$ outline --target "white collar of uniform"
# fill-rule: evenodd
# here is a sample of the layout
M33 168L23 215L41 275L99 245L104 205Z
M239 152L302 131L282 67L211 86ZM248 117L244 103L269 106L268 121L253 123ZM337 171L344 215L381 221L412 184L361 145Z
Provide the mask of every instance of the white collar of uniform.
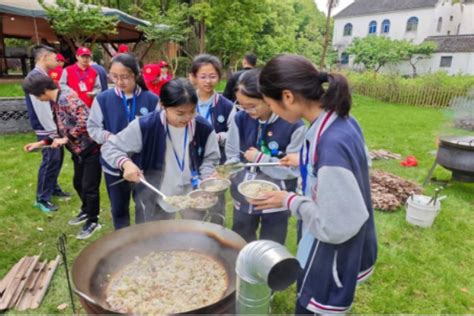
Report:
M196 124L194 117L188 124L188 126L191 132L191 136L194 137ZM161 109L163 110L160 110L160 119L163 126L166 126L167 122L166 117L166 113L165 109Z
M115 93L118 97L123 98L124 94L124 93L117 87L114 88ZM137 96L137 97L141 94L142 90L140 86L137 85L135 90L134 91L135 96Z
M272 112L272 113L269 119L265 121L263 120L258 119L258 121L260 124L264 124L266 123L271 124L275 122L279 117L278 115Z
M310 141L310 142L314 141L318 134L321 128L322 123L329 114L329 112L323 110L316 120L307 131L305 136L306 140ZM328 120L326 124L321 132L321 136L328 128L337 118L337 114L334 112Z

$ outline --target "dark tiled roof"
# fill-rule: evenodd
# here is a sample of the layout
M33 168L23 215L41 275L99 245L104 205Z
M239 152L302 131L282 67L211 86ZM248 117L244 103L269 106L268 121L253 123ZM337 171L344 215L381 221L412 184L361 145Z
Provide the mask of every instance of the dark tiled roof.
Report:
M368 15L392 11L404 10L429 7L434 7L438 2L438 0L356 0L354 2L333 17L338 18L355 16Z
M431 41L436 42L438 46L436 51L444 53L467 52L474 52L474 34L469 34L467 35L463 35L441 36L435 36L427 37L424 41Z

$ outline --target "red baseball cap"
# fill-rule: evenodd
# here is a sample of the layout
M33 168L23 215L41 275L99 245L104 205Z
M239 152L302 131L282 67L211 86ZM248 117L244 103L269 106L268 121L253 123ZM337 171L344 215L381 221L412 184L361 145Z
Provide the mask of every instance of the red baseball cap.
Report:
M160 68L165 67L169 67L168 63L166 61L162 60L161 60L158 65L159 65Z
M91 56L91 52L89 48L85 47L79 47L76 52L76 56L81 56L86 55Z
M56 60L59 61L65 62L65 59L63 55L59 53L57 53L56 56Z
M129 52L129 48L128 46L124 44L120 44L118 47L118 53L125 53Z
M143 71L143 76L145 81L152 81L161 74L161 70L159 64L148 64L144 66Z

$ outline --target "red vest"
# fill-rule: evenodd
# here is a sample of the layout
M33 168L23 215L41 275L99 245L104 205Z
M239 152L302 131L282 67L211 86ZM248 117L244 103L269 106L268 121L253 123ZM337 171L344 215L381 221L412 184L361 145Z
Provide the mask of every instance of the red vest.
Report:
M52 70L49 70L48 73L50 77L58 86L59 88L59 81L62 75L63 69L61 66L58 66Z
M90 66L84 70L80 69L76 62L76 64L66 67L65 69L67 72L67 85L78 94L79 98L89 107L91 107L93 101L93 97L89 97L86 93L94 91L94 85L96 80L97 74L94 68ZM86 90L81 92L80 85L81 80L85 84Z

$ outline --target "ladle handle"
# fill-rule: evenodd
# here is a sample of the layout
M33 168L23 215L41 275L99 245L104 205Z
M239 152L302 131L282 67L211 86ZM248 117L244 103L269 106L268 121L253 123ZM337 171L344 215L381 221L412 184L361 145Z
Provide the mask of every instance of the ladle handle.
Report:
M279 162L263 162L259 163L244 163L245 167L257 167L274 166L281 166L281 163Z
M140 177L140 182L159 195L164 199L162 200L166 200L167 196L160 191L155 187L148 182L144 177Z

